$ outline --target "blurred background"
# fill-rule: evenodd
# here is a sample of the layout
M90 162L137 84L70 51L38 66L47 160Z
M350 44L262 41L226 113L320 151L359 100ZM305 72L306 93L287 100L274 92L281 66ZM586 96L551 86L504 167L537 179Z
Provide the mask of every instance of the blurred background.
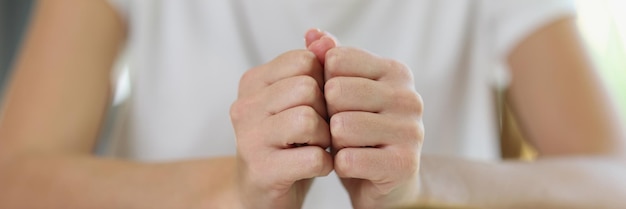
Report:
M576 4L579 15L578 22L581 32L587 43L591 54L595 60L606 83L615 96L621 107L623 116L626 118L626 1L622 0L577 0Z
M10 71L10 67L20 43L21 43L21 39L27 25L33 0L0 0L0 90L3 90L5 83Z
M626 1L622 0L575 0L579 14L578 21L583 36L587 43L589 51L598 65L600 72L613 96L620 106L622 110L623 117L626 118ZM0 0L0 92L4 92L4 88L10 73L11 66L17 52L27 25L33 0ZM121 95L127 95L128 91L127 79L122 79L115 100L119 100Z

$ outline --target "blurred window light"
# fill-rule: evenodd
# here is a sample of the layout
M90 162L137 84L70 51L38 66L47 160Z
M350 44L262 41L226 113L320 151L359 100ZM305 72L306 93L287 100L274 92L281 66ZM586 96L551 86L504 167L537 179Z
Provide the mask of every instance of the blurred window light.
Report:
M626 117L626 1L622 0L576 0L576 4L578 12L578 22L582 35L587 43L592 56L595 60L605 81L619 103L621 107L625 119Z
M117 106L120 105L129 98L130 94L130 81L129 74L130 74L128 65L124 65L124 66L121 70L118 75L114 75L114 84L116 88L114 89L113 106Z

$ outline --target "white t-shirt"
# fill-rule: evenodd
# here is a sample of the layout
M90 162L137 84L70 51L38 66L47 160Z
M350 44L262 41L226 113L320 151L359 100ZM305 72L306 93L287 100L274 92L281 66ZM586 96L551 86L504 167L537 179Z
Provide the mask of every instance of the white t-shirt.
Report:
M255 1L251 0L110 0L128 22L129 30L126 58L131 74L131 96L118 111L113 133L105 149L109 156L145 161L164 161L235 154L235 139L228 113L230 104L235 100L239 78L249 68L267 62L283 52L304 47L303 35L308 28L317 27L334 34L343 45L358 47L382 56L396 59L407 64L413 71L417 91L423 98L425 105L423 118L426 134L422 153L462 157L481 160L494 160L499 158L499 124L494 94L496 86L506 85L507 72L505 59L512 48L526 36L542 26L556 19L573 13L573 4L566 0L397 0L393 1L331 0L306 0L302 1L280 0ZM307 198L304 208L350 208L349 199L335 175L316 180Z

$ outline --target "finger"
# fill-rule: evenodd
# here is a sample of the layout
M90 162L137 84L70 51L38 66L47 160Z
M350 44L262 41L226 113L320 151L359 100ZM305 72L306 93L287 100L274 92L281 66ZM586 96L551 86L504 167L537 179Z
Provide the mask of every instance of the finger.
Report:
M244 97L239 99L232 104L230 113L232 120L247 124L256 124L260 121L270 116L291 108L299 106L310 106L323 118L327 118L325 102L321 91L318 87L316 81L312 78L308 76L296 76L279 81L255 94Z
M337 44L335 40L328 36L324 36L319 39L319 40L315 41L310 45L309 45L307 49L313 52L316 56L320 63L324 63L327 51L335 47L336 47Z
M327 149L330 145L330 134L329 127L325 119L319 116L315 110L308 106L299 106L284 111L268 118L263 122L262 129L267 130L274 130L268 133L264 138L271 140L270 144L277 148L292 148L298 146L312 145Z
M390 117L386 115L364 112L342 112L332 116L330 120L330 131L332 139L332 145L334 150L340 150L344 148L372 147L383 148L390 145L410 146L414 146L419 143L423 137L423 128L417 119L407 119L394 117Z
M418 160L419 153L410 151L372 148L348 148L337 151L334 160L334 168L337 174L341 178L353 178L369 180L376 184L383 184L392 182L409 177L415 173L419 167Z
M295 50L284 53L268 63L251 69L244 74L241 79L239 85L239 97L241 97L257 93L258 91L267 87L278 81L295 76L307 75L315 79L320 89L323 87L323 69L316 56L312 51L302 49L304 50Z
M265 112L271 115L273 115L288 109L298 106L311 106L318 114L324 118L327 118L325 103L321 89L319 89L315 80L309 76L298 76L289 78L277 82L263 91L263 93L259 95L258 101L265 101Z
M375 113L378 113L382 111L386 108L391 108L392 100L393 89L383 83L359 77L336 77L326 82L324 88L324 94L326 101L328 114L332 116L334 114L338 112L349 111L363 111Z
M327 32L322 31L318 29L314 28L315 29L309 29L305 35L306 48L315 54L320 63L325 63L325 55L328 50L337 46L338 42L336 38L331 34Z
M332 34L328 32L320 30L321 29L315 28L310 28L305 34L305 47L308 48L311 44L320 39L323 37L327 37L331 39L337 46L339 42L338 42L336 37Z
M325 75L326 80L341 76L348 77L361 77L374 80L387 81L392 81L392 83L411 84L413 79L411 71L409 70L407 66L397 61L380 57L360 49L345 47L336 47L329 50L326 54L326 62L324 63Z
M330 154L320 147L314 146L305 146L294 148L277 150L271 154L266 165L271 168L268 179L265 181L274 182L280 184L290 185L299 180L308 179L316 177L327 176L333 169L333 160Z
M323 91L327 107L328 115L332 116L338 112L349 111L361 111L402 116L419 115L423 112L423 102L421 96L415 92L412 88L398 88L386 83L359 77L335 77L326 82Z
M318 28L312 28L308 30L307 31L305 34L305 45L307 48L314 42L318 40L323 36L326 34Z

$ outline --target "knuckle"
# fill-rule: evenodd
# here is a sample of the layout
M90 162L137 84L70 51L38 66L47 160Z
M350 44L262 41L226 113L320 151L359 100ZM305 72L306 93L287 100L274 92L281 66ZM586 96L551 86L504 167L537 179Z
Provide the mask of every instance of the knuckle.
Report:
M345 150L339 150L335 156L335 166L334 168L339 177L351 177L350 172L355 162L354 156L352 153Z
M393 68L398 70L403 71L409 72L410 71L407 65L406 64L395 59L388 59L388 61Z
M287 52L282 55L279 55L280 59L288 60L292 64L293 68L297 75L312 75L314 68L315 63L316 65L317 59L315 54L308 50L300 49L302 50L294 50Z
M296 95L302 98L303 102L310 105L314 103L318 98L316 98L320 95L319 90L320 92L319 88L315 79L309 76L298 76L296 81L294 90Z
M307 137L313 134L317 131L318 127L318 118L317 113L312 107L306 106L300 106L297 111L297 113L294 125L296 126L295 129L297 134L304 137Z
M330 120L330 130L332 138L332 142L335 147L343 147L345 142L344 140L345 138L345 121L344 123L345 118L344 118L343 114L339 113L332 116Z
M342 56L341 56L343 49L342 47L336 47L327 51L326 55L324 68L330 78L338 76L340 74L339 70L342 68L338 65L341 63Z
M240 92L240 93L244 93L240 91L244 91L248 88L245 87L252 83L256 73L256 71L258 71L260 67L254 67L243 73L243 74L240 78L238 87Z
M337 100L341 95L341 82L339 78L333 78L328 80L325 84L324 89L324 95L328 104L331 104Z
M311 52L307 50L305 50L301 53L300 53L296 60L297 61L296 65L295 70L299 72L300 75L313 75L315 69L315 65L317 61L318 63L316 56Z
M303 76L298 76L297 85L301 86L306 87L307 90L314 90L318 88L317 82L314 78L310 76L302 75Z
M418 120L412 120L404 127L403 132L403 137L413 142L421 143L422 139L423 141L424 131L420 121Z
M396 160L392 161L396 163L396 169L401 172L397 172L401 177L402 178L409 177L419 169L419 162L416 151L412 150L406 150L408 151L402 151L398 152L397 151Z
M244 118L247 112L247 106L243 104L242 100L237 100L231 104L229 112L230 117L233 122L236 122Z
M309 76L299 76L296 82L294 90L296 91L297 96L301 97L304 103L308 105L312 105L318 98L321 95L320 92L319 86L317 85L317 81L313 78Z
M412 82L413 78L413 76L412 72L408 66L404 63L394 59L385 59L386 64L391 71L398 75L398 77L406 79L408 81Z
M417 93L413 91L408 91L406 98L408 108L409 107L409 112L414 113L420 115L423 113L423 101L421 96Z
M390 67L391 67L399 72L405 74L403 75L408 75L412 74L408 66L404 63L394 59L388 59L388 60Z
M415 99L414 102L418 107L419 105L418 113L423 113L423 109L424 105L423 99L420 94L419 94L415 92L413 92L414 98Z
M413 115L421 115L423 112L423 102L422 98L419 94L414 91L410 89L399 89L392 92L392 93L394 100L398 102L400 107L401 108L406 112L410 113Z
M320 173L324 173L325 165L324 155L327 154L325 151L320 148L318 149L313 149L309 154L307 158L307 162L306 163L311 166L309 167L311 171L320 174Z
M344 47L334 47L336 48L329 49L326 53L327 58L334 58L341 54L341 52Z
M411 91L409 98L409 107L413 107L409 110L413 113L420 115L423 113L423 109L424 107L422 97L418 93Z

